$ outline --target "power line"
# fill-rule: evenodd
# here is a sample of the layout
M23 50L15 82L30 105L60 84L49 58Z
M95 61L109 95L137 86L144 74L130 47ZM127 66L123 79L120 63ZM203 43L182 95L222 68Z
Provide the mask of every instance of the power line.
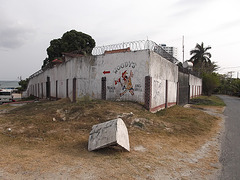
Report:
M233 67L229 67L221 68L218 70L229 69L236 68L240 68L240 66L237 66Z

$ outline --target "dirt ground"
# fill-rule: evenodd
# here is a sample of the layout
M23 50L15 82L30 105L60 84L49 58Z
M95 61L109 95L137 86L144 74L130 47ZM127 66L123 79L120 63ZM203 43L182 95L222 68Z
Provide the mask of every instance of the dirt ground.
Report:
M77 106L63 100L53 102L37 102L24 105L5 105L0 108L0 179L6 180L11 179L81 179L85 180L132 179L144 180L171 179L217 179L221 166L218 159L220 151L220 138L224 120L222 117L223 108L203 106L199 109L187 107L183 108L178 106L153 114L146 111L142 106L135 103L125 102L115 102L113 103L105 102L76 103ZM126 124L129 132L131 151L127 152L119 148L111 147L92 152L87 151L88 138L92 125L112 119L118 117L122 118Z

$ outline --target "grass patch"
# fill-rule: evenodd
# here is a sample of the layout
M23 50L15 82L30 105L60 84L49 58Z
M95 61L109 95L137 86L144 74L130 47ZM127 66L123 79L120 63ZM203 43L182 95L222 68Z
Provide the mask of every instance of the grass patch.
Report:
M14 108L12 107L8 104L3 104L1 105L0 106L0 110L10 109Z
M182 158L181 153L187 152L191 154L195 152L201 146L214 130L213 126L218 122L216 118L196 109L186 108L179 106L175 106L158 112L154 114L144 109L141 104L130 102L116 102L86 99L73 103L66 99L62 99L57 101L39 101L16 107L12 110L0 114L0 143L1 161L0 166L5 168L7 164L10 169L23 167L23 172L35 172L39 175L40 172L54 172L53 177L56 175L55 170L64 167L63 171L73 168L74 172L74 173L83 174L93 167L97 167L91 172L103 173L97 177L103 177L103 179L131 179L137 177L143 177L143 179L149 179L145 175L156 173L155 168L150 167L162 166L168 164L169 168L172 169L172 165L169 159L177 159ZM88 152L88 140L89 134L93 125L113 119L118 117L122 118L128 129L131 147L131 152L129 153L115 147L109 147L92 152ZM135 150L135 147L143 147L143 151ZM106 169L112 169L111 174ZM112 172L117 175L112 177ZM73 172L67 171L68 175Z
M117 118L117 117L121 117L125 123L128 129L130 138L137 139L150 136L148 134L166 136L184 136L193 137L197 135L203 135L209 132L215 123L217 119L214 117L195 109L184 108L180 106L175 106L158 112L154 114L143 108L143 106L137 103L129 102L116 102L97 100L80 101L76 103L72 103L67 99L62 99L57 101L42 101L30 103L16 108L0 116L0 131L3 131L0 135L0 141L2 145L12 144L16 144L20 147L43 148L57 149L55 148L65 149L70 153L75 153L77 144L81 144L82 150L86 150L89 134L93 125ZM6 131L9 127L13 130L10 132ZM140 121L136 121L136 119L140 119Z
M166 129L167 128L171 130L166 132L170 134L178 136L185 135L189 136L200 135L204 134L210 131L217 119L218 118L209 115L199 110L195 109L184 108L180 106L176 106L166 109L162 112L161 111L156 114L157 117L158 115L158 122L160 119Z
M191 99L190 102L191 104L198 105L214 106L226 106L226 105L222 100L222 99L216 96L212 95L213 96L202 96L195 98Z

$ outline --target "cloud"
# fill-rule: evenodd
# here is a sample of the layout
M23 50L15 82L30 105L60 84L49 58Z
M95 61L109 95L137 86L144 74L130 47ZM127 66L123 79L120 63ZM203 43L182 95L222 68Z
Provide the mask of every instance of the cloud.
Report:
M208 1L210 0L178 0L177 2L172 5L172 8L176 9L173 14L170 15L170 17L179 17L188 16L192 13L200 11L204 6L207 6L207 4L215 0Z
M22 46L31 38L34 33L34 29L25 24L24 24L20 22L7 21L2 19L0 19L0 25L1 23L0 32L0 48L7 49L14 49L18 48Z
M213 29L213 31L218 31L227 30L233 28L239 28L240 26L240 18L238 19L233 20L229 20L227 21L222 23Z
M174 5L179 7L180 6L200 6L205 4L210 1L208 0L200 0L202 1L196 0L178 0Z

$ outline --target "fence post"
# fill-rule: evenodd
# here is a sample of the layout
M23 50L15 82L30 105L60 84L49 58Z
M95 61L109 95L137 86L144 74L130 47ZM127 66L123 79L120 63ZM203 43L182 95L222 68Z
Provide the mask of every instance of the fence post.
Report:
M177 82L177 95L176 104L179 105L179 93L180 89L179 82Z
M192 89L190 87L192 86L188 85L188 103L190 103L191 95L190 89Z
M166 92L165 97L165 108L169 107L168 106L168 80L166 80L166 90L165 94Z
M151 110L151 106L152 90L152 77L148 76L145 76L145 102L144 106L147 110Z
M77 94L76 87L76 78L73 78L73 92L72 90L73 94L73 102L76 102L76 92Z
M47 77L46 88L46 97L50 99L51 101L51 90L50 77Z
M102 82L101 95L103 100L106 100L106 77L102 77Z

